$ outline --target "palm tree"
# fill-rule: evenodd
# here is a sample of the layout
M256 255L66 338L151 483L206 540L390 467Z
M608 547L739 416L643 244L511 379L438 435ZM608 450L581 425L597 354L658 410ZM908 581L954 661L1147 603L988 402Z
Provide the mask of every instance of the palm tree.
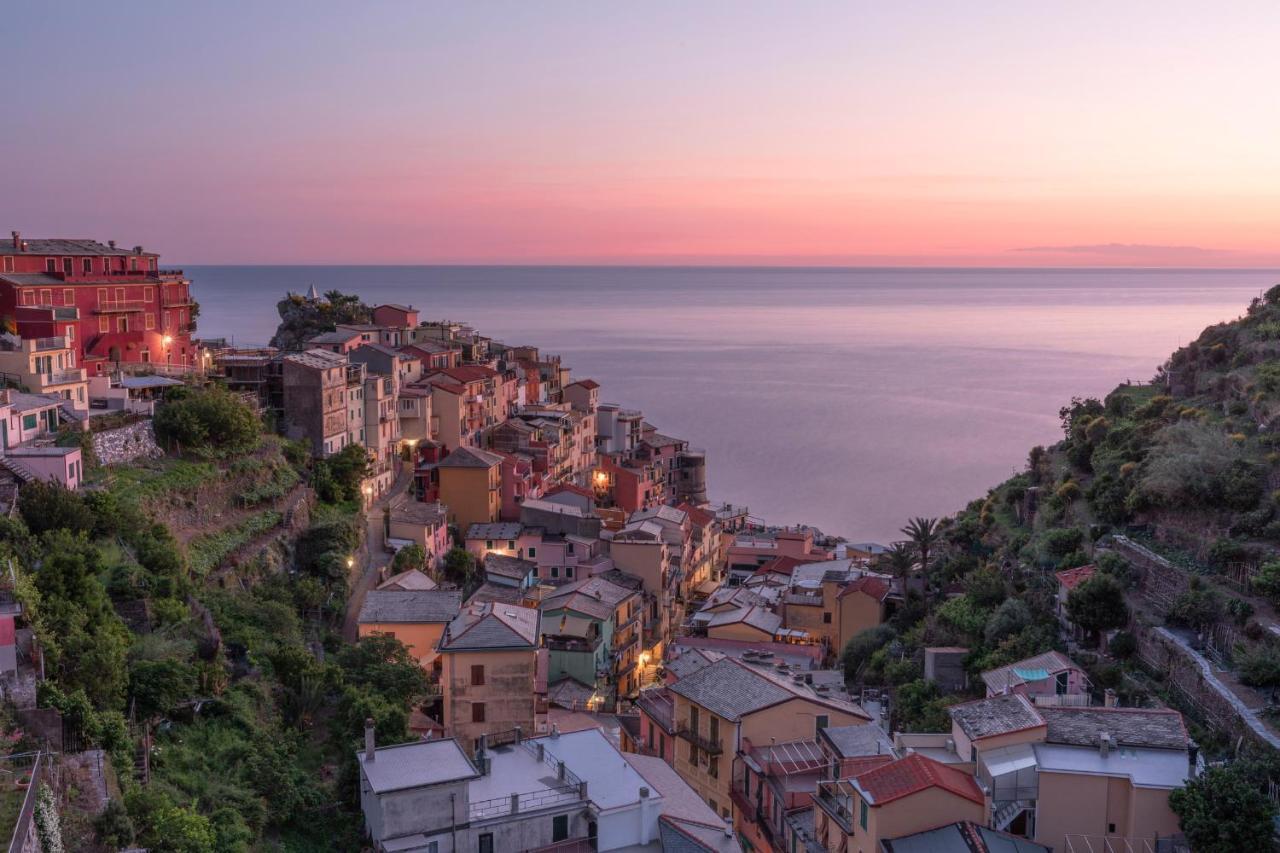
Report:
M928 578L928 562L930 550L938 541L940 537L939 519L918 517L910 520L906 526L900 531L912 541L920 555L921 571Z
M916 553L913 547L905 542L895 542L880 558L886 563L891 573L905 583L916 563Z

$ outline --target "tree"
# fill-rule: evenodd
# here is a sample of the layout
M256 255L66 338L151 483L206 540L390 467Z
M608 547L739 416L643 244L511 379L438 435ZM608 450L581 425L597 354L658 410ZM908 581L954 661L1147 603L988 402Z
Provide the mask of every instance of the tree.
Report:
M314 480L315 489L322 500L332 503L354 500L359 497L361 485L370 472L371 466L368 451L360 444L350 444L337 453L315 463Z
M180 702L193 696L196 691L196 672L188 663L169 659L156 661L139 661L133 664L130 672L129 691L136 704L137 713L144 718L168 713Z
M896 542L879 558L880 562L887 567L893 576L906 581L916 564L916 554L912 547L904 542Z
M1018 633L1032 623L1032 612L1025 602L1017 598L1008 598L1002 602L995 612L987 622L984 629L984 638L988 645L998 643L1008 637Z
M943 697L936 683L919 679L900 686L894 694L895 701L893 713L895 731L930 732L941 732L950 731L951 721L946 709L950 705L957 701L957 697Z
M392 561L391 567L394 574L414 569L422 569L426 562L426 552L418 543L411 543L397 551Z
M1129 613L1124 597L1124 589L1114 577L1101 573L1096 573L1069 593L1067 603L1068 616L1073 623L1090 634L1096 640L1102 631L1123 627L1128 623Z
M1169 796L1170 807L1179 816L1181 828L1196 853L1236 853L1240 851L1270 849L1276 807L1260 789L1258 782L1265 774L1253 772L1245 765L1236 764L1224 767L1208 767L1204 773L1188 782L1185 787L1172 791Z
M1175 598L1165 616L1170 622L1201 630L1222 620L1224 613L1224 608L1221 596L1215 591L1201 585L1198 578L1194 578L1188 589Z
M236 396L217 385L207 388L188 392L174 399L170 399L158 408L153 419L153 426L158 442L168 446L179 446L189 449L205 447L233 451L250 449L255 445L261 433L261 423L253 410Z
M896 633L890 625L879 625L862 631L852 637L847 643L841 654L841 665L847 682L855 681L866 664L875 652L885 646L895 638Z
M971 572L965 576L963 583L966 594L977 604L981 606L995 606L1005 601L1007 594L1005 583L1003 578L999 571L990 567L985 567Z
M36 479L22 486L18 500L18 509L29 530L38 535L47 531L64 529L79 533L92 531L95 517L79 494L71 491L60 484L40 479Z
M476 558L468 551L454 547L446 554L444 560L444 570L447 578L460 586L465 586L470 583L477 569Z
M912 519L900 531L913 542L920 557L921 570L928 579L930 551L940 538L939 519L918 517Z

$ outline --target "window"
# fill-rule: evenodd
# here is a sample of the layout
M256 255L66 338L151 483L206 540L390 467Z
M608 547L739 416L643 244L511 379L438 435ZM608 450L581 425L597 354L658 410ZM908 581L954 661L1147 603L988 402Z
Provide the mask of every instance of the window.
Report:
M567 839L569 834L568 821L568 815L558 815L553 818L553 843L562 841Z
M494 838L493 833L481 833L478 838L478 849L479 853L494 853Z
M155 313L145 313L145 329L152 330L155 328Z
M515 547L515 542L512 540L508 540L507 546L508 550L514 550L516 546Z
M859 824L862 829L866 830L868 826L868 807L865 800L859 799Z
M654 728L652 724L647 727L647 746L651 751L654 747Z
M720 743L719 725L719 721L717 717L711 716L709 719L709 740L714 743Z
M566 553L569 555L574 555L575 551L574 550L574 543L568 542L566 545Z
M99 333L106 333L110 331L109 319L108 315L99 315L98 322L98 329Z
M531 546L528 550L528 558L532 560L536 557L536 548Z
M708 801L709 805L713 812L719 812L718 806L716 802L713 798L709 798Z
M551 567L550 572L552 578L559 578L559 567Z
M832 614L829 612L823 612L823 624L832 624Z
M471 684L474 686L480 686L485 684L485 673L483 665L471 665Z
M691 705L689 712L689 728L694 734L698 733L700 728L699 709L696 705Z
M11 256L5 256L3 259L3 272L9 273L14 271L14 258Z
M131 257L129 260L129 270L135 272L138 270L138 262L136 257Z
M688 752L688 762L692 765L697 765L698 761L698 748L690 742Z
M91 258L87 257L82 259L82 271L84 274L88 274L92 272L93 263Z
M712 778L718 778L718 765L719 759L715 757L710 757L708 763L708 775Z
M128 332L128 317L122 314L117 316L116 332Z
M816 715L815 722L816 730L819 731L828 727L829 723L829 715Z
M431 841L427 843L426 853L439 853L439 843L435 841ZM794 845L794 838L793 843Z
M659 748L658 750L659 756L665 756L665 733L659 733Z
M477 723L486 722L485 711L485 704L481 702L472 703L471 709L472 711L472 722Z
M73 275L74 265L73 259L69 257L64 257L62 260L62 268L65 275Z
M486 546L485 546L487 550L492 550L493 548L493 540L486 540Z
M52 273L56 273L57 269L57 264L56 259L52 258L46 258L46 272Z
M40 304L46 306L52 306L52 291L48 289L42 289L40 292L41 299Z
M74 290L70 289L64 289L63 294L63 303L67 306L71 306L75 304Z
M104 256L102 259L102 270L104 274L109 274L110 270L110 259Z
M23 416L22 421L23 430L31 430L37 428L37 415L33 414L27 414Z
M144 287L144 300L148 302L153 301L154 295L154 288L149 286Z
M35 304L34 290L24 290L22 293L22 303L25 305L31 305Z
M574 578L574 568L570 566L565 566L565 574L566 578Z

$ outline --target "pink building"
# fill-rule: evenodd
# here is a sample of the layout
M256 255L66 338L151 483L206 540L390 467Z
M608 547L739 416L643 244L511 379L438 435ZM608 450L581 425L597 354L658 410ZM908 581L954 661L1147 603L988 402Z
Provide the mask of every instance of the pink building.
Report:
M1089 682L1085 673L1064 654L1057 651L1052 651L981 673L989 697L1013 693L1026 696L1039 704L1088 704ZM1079 697L1070 699L1061 697Z

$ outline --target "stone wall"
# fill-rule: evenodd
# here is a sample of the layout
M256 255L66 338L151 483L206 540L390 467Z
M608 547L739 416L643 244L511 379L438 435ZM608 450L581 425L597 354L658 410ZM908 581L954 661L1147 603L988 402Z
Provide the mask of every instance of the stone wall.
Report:
M158 458L164 455L155 438L151 420L147 419L120 428L93 433L92 437L94 452L99 463L105 465L128 463L139 458Z

